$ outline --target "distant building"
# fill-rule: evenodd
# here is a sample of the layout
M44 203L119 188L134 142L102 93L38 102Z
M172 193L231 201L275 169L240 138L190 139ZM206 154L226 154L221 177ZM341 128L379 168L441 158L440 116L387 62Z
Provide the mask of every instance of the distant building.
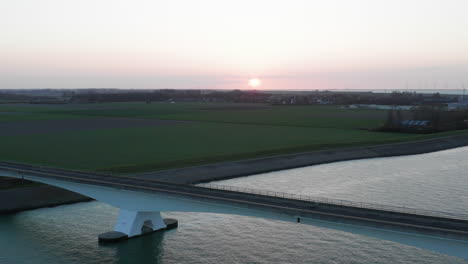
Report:
M348 106L350 107L348 108L364 108L371 109L390 110L394 109L397 110L410 110L415 106L407 105L386 105L368 104L353 104Z
M463 98L464 97L460 97L458 102L455 102L447 103L447 110L459 110L468 109L468 101Z
M402 121L401 124L402 127L428 127L432 125L431 121L427 120L404 120L406 121Z
M317 98L316 103L321 104L332 104L332 102L328 100L318 99Z

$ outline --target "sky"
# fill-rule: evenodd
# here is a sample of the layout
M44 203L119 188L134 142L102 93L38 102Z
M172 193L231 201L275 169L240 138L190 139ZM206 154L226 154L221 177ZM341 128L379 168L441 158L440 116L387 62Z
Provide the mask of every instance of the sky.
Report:
M263 82L257 89L292 89L296 90L323 89L460 89L464 84L468 87L468 0L225 0L34 0L2 0L0 4L0 89L17 88L110 88L249 89L248 80L257 77Z

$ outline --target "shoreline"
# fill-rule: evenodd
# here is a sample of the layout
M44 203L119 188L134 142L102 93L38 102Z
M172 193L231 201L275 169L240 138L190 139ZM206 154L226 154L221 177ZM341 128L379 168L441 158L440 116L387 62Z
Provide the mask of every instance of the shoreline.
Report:
M181 184L194 184L240 177L245 177L257 174L335 162L352 160L421 154L468 146L468 134L464 134L400 143L395 143L362 147L334 149L273 156L268 157L226 162L145 173L135 175L135 177ZM52 186L44 185L0 190L0 201L4 201L0 205L0 214L9 214L27 210L75 203L94 200L85 196Z
M361 147L345 148L313 151L242 160L203 165L145 173L134 175L142 178L181 184L195 184L241 177L245 177L257 174L323 164L335 162L374 158L423 154L433 152L468 146L468 134L462 134L436 138L426 139L415 141L399 143L394 143Z

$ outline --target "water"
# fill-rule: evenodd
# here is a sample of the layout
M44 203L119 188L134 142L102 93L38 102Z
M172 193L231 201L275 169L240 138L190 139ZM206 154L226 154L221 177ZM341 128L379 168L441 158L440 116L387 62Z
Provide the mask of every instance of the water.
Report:
M466 189L468 182L468 164L465 160L468 156L468 147L454 149L421 155L348 161L276 172L261 174L251 177L238 178L230 180L215 182L217 184L258 189L263 189L296 194L341 199L359 202L367 202L410 207L431 210L453 212L468 214L468 193Z
M112 229L118 210L100 202L90 202L35 210L0 217L0 263L29 263L33 264L78 263L430 263L467 264L468 261L400 244L312 226L239 216L197 213L165 213L164 216L179 219L179 227L174 230L154 234L113 245L104 246L97 243L98 234ZM414 156L375 159L343 162L263 174L217 182L219 184L280 191L333 198L407 206L435 210L468 213L468 197L464 188L468 183L466 175L468 164L463 162L468 153L468 147L434 153Z

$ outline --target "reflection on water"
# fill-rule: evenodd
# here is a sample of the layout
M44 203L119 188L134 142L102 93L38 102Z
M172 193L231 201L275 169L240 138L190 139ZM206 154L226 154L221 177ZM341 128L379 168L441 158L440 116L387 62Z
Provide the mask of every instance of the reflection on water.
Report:
M194 213L166 213L165 216L179 219L179 228L133 239L114 245L102 245L97 242L97 234L111 229L117 214L117 209L98 202L92 202L24 212L11 216L0 216L0 241L0 263L30 263L34 264L83 263L409 263L468 263L463 260L399 244L312 226L255 218L229 215Z
M56 264L61 263L409 263L437 263L462 264L468 261L390 242L318 227L256 218L229 215L194 213L165 213L164 216L179 219L179 225L177 229L145 236L114 245L102 245L97 242L98 234L112 229L118 210L97 201L35 210L7 216L0 216L0 263ZM388 204L396 204L437 209L467 211L467 194L462 190L468 183L464 173L468 167L462 162L468 153L468 147L425 155L344 162L271 173L219 182L225 184L267 189L358 201L378 201Z
M330 198L395 205L407 206L417 208L453 212L468 213L468 193L466 189L468 182L468 162L465 161L468 156L468 147L467 147L419 155L338 162L334 163L289 170L268 173L247 177L215 182L219 184L258 189L263 189Z

